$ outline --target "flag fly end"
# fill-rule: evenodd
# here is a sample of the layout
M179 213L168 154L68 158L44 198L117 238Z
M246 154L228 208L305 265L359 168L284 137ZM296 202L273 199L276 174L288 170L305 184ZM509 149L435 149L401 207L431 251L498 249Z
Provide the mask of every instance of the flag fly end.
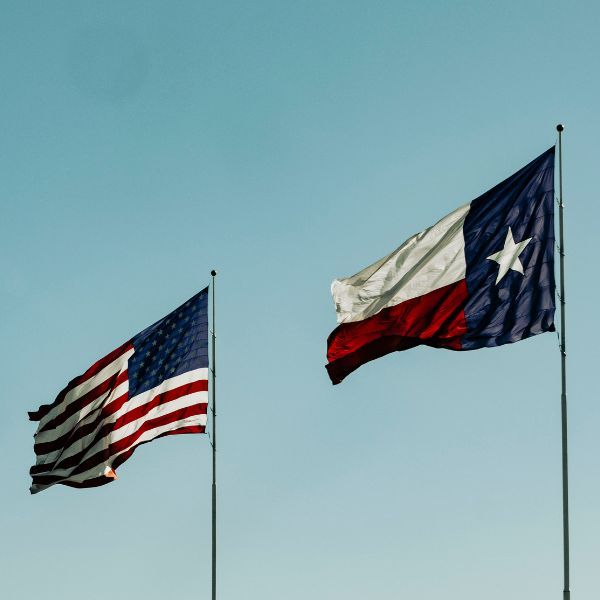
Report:
M117 479L117 475L116 473L111 467L107 466L104 471L104 476L111 479Z

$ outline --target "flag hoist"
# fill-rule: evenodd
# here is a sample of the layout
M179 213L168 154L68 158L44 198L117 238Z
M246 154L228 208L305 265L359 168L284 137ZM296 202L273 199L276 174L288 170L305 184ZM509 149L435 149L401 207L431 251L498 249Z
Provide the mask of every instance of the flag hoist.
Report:
M409 238L390 254L351 276L334 280L331 287L338 324L327 340L327 372L333 384L338 384L362 365L392 352L405 350L421 345L458 351L467 351L513 343L542 333L555 331L556 286L555 279L555 163L558 163L559 206L560 326L563 520L564 554L564 600L570 599L569 559L566 351L562 153L563 125L558 124L558 142L524 167L471 202L458 208L427 229Z

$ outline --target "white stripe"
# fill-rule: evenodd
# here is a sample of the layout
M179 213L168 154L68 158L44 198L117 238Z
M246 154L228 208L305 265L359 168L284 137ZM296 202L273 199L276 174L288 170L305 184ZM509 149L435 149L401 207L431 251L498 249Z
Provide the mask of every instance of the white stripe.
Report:
M71 403L100 385L114 375L122 370L127 365L128 359L135 353L133 348L119 356L100 371L89 379L70 390L60 404L55 407L39 421L38 431L53 419L64 412Z
M129 382L126 380L113 389L108 391L78 412L75 413L62 424L56 428L40 432L35 435L35 443L39 443L52 442L68 432L74 431L83 425L96 418L95 411L127 393L129 388Z
M98 441L86 451L80 462L84 461L109 445L122 439L134 433L145 422L193 405L208 403L208 392L196 392L157 406L138 419L110 431L108 435ZM60 456L61 460L65 459L84 450L94 439L99 429L108 423L113 423L130 409L125 405L119 412L115 414L116 418L100 422L94 432L75 442ZM67 475L77 467L66 469L60 469L47 472L45 475Z
M196 381L207 380L208 374L208 369L204 368L190 371L163 381L159 385L128 400L117 412L105 419L99 420L94 430L84 437L68 445L53 452L39 456L36 465L52 463L58 459L65 459L85 449L94 439L99 430L106 424L114 423L121 417L130 411L144 405L158 395ZM94 446L87 450L80 463L111 443L120 440L134 432L145 421L197 403L208 403L208 395L205 391L188 394L174 401L164 403L154 408L147 414L134 421L125 425L101 439ZM43 475L66 475L76 468L76 466L69 469L48 471ZM96 415L90 415L89 421L93 421ZM77 428L85 424L81 422Z
M130 406L129 410L144 404L150 399L155 396L189 383L208 379L208 368L195 369L165 380L161 382L158 386L134 396L129 400Z
M113 420L112 414L108 419L99 419L99 413L104 406L97 406L97 410L92 411L88 411L84 418L83 418L74 425L68 431L74 433L83 427L98 420L92 432L80 440L76 440L71 443L67 440L65 445L52 452L38 455L35 465L47 464L52 463L67 456L66 451L82 440L91 440L104 424ZM127 394L128 388L128 380L115 389L115 393L109 398L107 398L105 404L108 404L114 400L121 398L123 394ZM56 438L65 433L67 433L67 428L59 430L60 435L56 435ZM123 406L116 414L122 411ZM74 436L69 436L70 440Z
M333 280L331 290L336 308L338 324L359 321L379 313L383 309L423 295L461 280L466 276L466 262L464 252L463 224L470 207L470 203L457 209L426 230L411 237L392 253L349 278Z
M146 432L132 445L111 457L108 461L105 461L89 470L85 472L72 477L66 477L56 483L40 485L35 484L30 487L32 493L36 493L54 485L65 481L82 482L105 474L106 467L112 468L111 466L113 462L119 455L144 442L150 441L162 434L179 428L197 425L206 426L207 418L206 414L190 417L156 428Z
M129 389L129 384L127 380L113 390L100 397L73 415L57 428L35 434L35 443L51 442L68 432L80 427L90 420L83 422L88 415L102 406L106 405L118 398ZM130 399L127 404L128 411L147 402L147 398L191 382L208 378L208 368L202 368L193 370L163 381L157 386ZM44 457L42 461L38 456L38 464L52 462ZM93 414L91 420L95 418Z

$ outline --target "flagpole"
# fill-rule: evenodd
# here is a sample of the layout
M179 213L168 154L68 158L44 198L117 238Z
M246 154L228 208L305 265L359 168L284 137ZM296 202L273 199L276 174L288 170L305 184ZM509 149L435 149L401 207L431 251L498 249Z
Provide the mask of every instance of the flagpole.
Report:
M216 270L211 270L212 282L211 288L212 298L212 353L211 376L212 410L212 600L216 600L216 500L217 496L216 491L216 363L216 332L215 309L215 278L217 274Z
M566 380L566 341L565 314L564 247L563 186L562 163L562 133L565 127L559 123L556 128L558 132L559 195L559 246L560 268L560 295L559 295L561 314L560 342L561 364L561 409L562 431L562 483L563 505L563 542L564 576L563 600L570 600L569 543L568 481L568 456L567 433L567 403Z

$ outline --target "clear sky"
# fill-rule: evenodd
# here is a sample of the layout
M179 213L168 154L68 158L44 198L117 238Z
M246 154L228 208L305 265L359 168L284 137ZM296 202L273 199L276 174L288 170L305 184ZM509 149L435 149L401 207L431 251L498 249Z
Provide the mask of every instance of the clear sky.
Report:
M325 373L325 339L336 323L328 286L334 277L351 275L518 169L556 142L555 123L565 122L565 162L573 600L597 599L600 528L598 345L597 183L599 10L597 2L530 2L184 1L26 2L0 1L1 135L0 320L3 408L0 429L0 565L2 597L10 600L203 599L210 593L210 445L206 436L175 436L144 446L120 469L117 483L83 491L58 486L31 498L28 491L34 429L25 412L51 400L72 377L208 284L210 268L218 268L219 400L219 598L223 600L398 600L560 599L562 587L559 354L556 335L548 334L499 349L460 353L424 348L391 355L363 367L335 388Z

